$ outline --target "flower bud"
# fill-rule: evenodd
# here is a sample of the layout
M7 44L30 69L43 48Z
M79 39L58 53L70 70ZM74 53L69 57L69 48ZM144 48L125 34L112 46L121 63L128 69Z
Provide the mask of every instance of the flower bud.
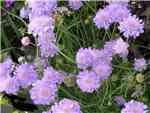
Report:
M24 46L28 46L30 44L30 40L29 37L26 36L22 38L21 41L22 45Z

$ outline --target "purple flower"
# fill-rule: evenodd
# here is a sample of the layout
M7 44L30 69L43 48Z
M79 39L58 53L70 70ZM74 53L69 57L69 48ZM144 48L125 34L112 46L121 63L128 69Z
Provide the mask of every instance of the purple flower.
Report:
M30 85L37 80L37 74L32 65L28 64L21 64L21 66L20 64L16 70L16 77L22 87L24 88Z
M99 77L97 76L95 72L91 71L83 71L82 73L81 71L77 77L77 81L76 81L78 85L83 92L86 92L91 93L99 88L101 84L100 81Z
M133 37L134 39L140 35L140 33L143 33L144 31L144 24L141 19L140 21L135 15L133 16L129 16L129 17L124 19L123 21L118 24L120 24L118 28L119 28L120 32L122 32L125 37L128 38Z
M125 104L125 109L124 107L121 111L121 113L148 113L148 109L147 111L148 108L144 103L133 100L130 101L126 103Z
M32 19L28 26L28 32L30 33L34 33L32 34L36 37L38 35L44 35L42 34L49 31L52 32L53 28L54 28L53 23L53 19L51 17L47 16L42 16ZM49 35L53 34L51 32L50 34L47 35ZM53 36L54 35L50 36L53 37Z
M123 39L122 38L118 38L115 42L113 46L114 52L114 53L119 55L124 58L125 56L126 58L128 54L128 50L129 44L127 42L123 41Z
M115 40L111 40L105 43L104 48L104 49L110 53L110 54L114 55L118 54L120 56L124 58L127 57L128 53L128 49L129 45L127 42L123 41L123 39L121 38L119 38Z
M108 63L102 60L99 61L98 60L96 64L95 62L95 65L93 67L93 71L95 71L95 72L101 81L102 80L109 79L107 78L111 75L112 71L112 65L111 67L110 63Z
M29 14L29 16L30 20L36 17L42 16L45 15L49 16L55 9L57 6L57 0L28 0L28 6L31 10Z
M52 106L51 109L51 113L82 113L80 110L80 106L78 102L76 101L65 98L65 99L62 100L58 103L54 103L56 104Z
M136 71L141 71L145 69L146 69L147 63L146 65L146 60L143 58L138 58L140 59L135 59L134 68Z
M4 79L12 75L10 75L11 71L12 61L9 59L6 60L2 63L0 63L0 79L3 79L4 77Z
M74 10L76 10L81 9L79 8L83 5L82 0L69 0L68 3L69 1L69 6Z
M31 88L30 93L31 98L35 104L48 105L53 102L54 102L56 95L57 89L56 84L53 84L49 82L41 80L36 81L33 85L32 90Z
M76 59L77 65L80 69L85 69L91 66L92 66L92 59L93 57L90 51L91 51L91 48L80 48L77 53L76 55Z
M45 32L41 35L38 37L38 41L40 49L41 55L41 57L46 57L44 58L50 57L54 57L58 52L59 51L56 45L55 44L55 34L51 31L47 32Z
M62 74L51 67L47 67L44 71L44 77L42 79L43 81L47 81L55 84L56 83L61 84L64 80L64 76Z
M96 14L96 15L93 19L94 22L96 26L100 29L101 28L108 29L111 23L112 23L110 11L109 13L108 11L104 9L100 9Z
M16 94L19 89L19 84L16 78L14 77L9 77L8 75L8 77L4 79L0 78L0 82L1 80L0 85L0 92L4 92L3 91L8 94Z
M113 3L109 4L109 5L105 7L105 10L109 12L111 20L113 21L111 22L118 22L123 21L123 19L127 18L130 14L130 13L129 9L128 9L126 4L122 5L124 4L118 3Z

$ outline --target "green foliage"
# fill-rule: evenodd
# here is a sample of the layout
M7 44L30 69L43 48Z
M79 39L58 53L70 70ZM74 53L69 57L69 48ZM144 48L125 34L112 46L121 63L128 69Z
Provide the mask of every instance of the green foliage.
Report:
M86 93L82 93L78 87L75 87L64 85L59 86L58 95L59 99L66 97L76 100L80 102L82 113L120 113L120 108L116 104L114 100L114 96L120 95L124 97L126 100L135 99L142 101L150 107L150 71L149 69L141 75L145 76L144 77L144 82L137 82L136 77L137 73L134 72L132 68L132 62L115 57L113 60L113 72L111 77L107 80L102 83L101 88L97 91L91 94ZM84 6L78 11L72 12L70 16L58 15L57 17L58 23L57 21L55 30L57 39L57 45L60 49L60 53L54 58L49 60L50 64L57 69L70 73L77 74L79 70L77 68L75 61L75 55L78 49L82 47L91 47L98 48L103 47L104 42L115 36L119 34L116 29L116 25L111 26L110 30L106 32L102 29L100 30L96 28L92 20L93 17L98 9L98 8L102 7L103 2L91 1L93 2L85 2ZM0 56L5 56L10 55L16 62L19 56L25 55L27 54L23 54L21 49L20 38L25 35L30 35L26 33L27 29L27 24L24 20L19 17L19 9L23 6L23 2L16 1L14 6L11 10L7 10L3 7L1 7L2 14L1 27L1 31ZM40 113L46 109L51 106L40 106L34 113ZM141 41L137 42L132 45L138 48L144 46ZM4 99L0 98L0 104L9 102ZM26 97L25 91L20 93L21 96ZM145 49L141 52L147 51L148 46ZM12 112L15 113L22 113L17 111ZM37 48L32 47L33 50ZM63 5L63 2L59 3ZM34 52L30 51L26 53ZM142 94L138 93L142 91Z

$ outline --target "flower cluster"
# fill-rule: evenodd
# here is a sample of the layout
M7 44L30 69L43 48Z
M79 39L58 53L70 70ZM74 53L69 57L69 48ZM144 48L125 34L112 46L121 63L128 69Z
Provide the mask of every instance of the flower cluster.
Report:
M143 33L144 31L144 23L134 15L132 17L130 10L128 9L128 5L124 3L125 4L121 3L117 2L118 3L111 3L104 8L105 9L100 9L96 14L96 15L93 20L95 24L99 29L102 28L108 29L111 24L114 23L119 23L118 29L119 29L122 34L123 32L123 35L127 38L133 37L134 39L140 35L140 33Z
M53 30L54 30L54 21L52 17L53 13L57 6L57 0L27 0L28 6L22 8L20 12L20 16L25 18L28 17L30 22L28 26L28 32L33 34L33 35L35 38L38 37L38 45L40 47L41 57L52 57L57 54L58 50L56 43L55 34Z
M122 109L121 113L148 113L148 108L144 103L133 100L130 101L124 104L126 106Z

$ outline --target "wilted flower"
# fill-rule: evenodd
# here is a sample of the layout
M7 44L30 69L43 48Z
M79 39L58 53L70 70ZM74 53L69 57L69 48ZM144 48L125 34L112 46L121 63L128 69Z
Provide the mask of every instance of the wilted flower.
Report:
M121 113L148 113L148 109L147 111L148 108L147 105L144 104L144 103L133 100L130 101L124 104L125 106L126 107L122 109Z
M80 109L80 106L78 102L76 101L65 98L65 99L62 100L58 103L54 103L56 104L52 106L51 109L51 113L82 113Z
M91 93L99 88L101 84L100 81L99 77L97 76L95 72L89 71L83 71L82 73L81 71L77 77L77 83L80 88L83 92L86 92Z
M69 1L69 6L74 10L76 10L81 9L79 8L83 5L82 0L69 0L68 3Z
M62 75L63 74L57 71L51 67L46 67L48 68L44 69L44 77L42 79L43 81L47 81L55 84L56 83L60 84L61 83L64 81L64 76Z
M140 33L143 33L144 31L144 22L143 24L142 20L138 19L135 15L133 16L129 16L129 17L124 19L124 20L119 23L120 24L118 28L119 28L120 32L122 32L125 37L128 38L133 37L134 39L140 35Z
M28 46L30 44L30 40L29 37L25 36L26 37L22 37L21 42L23 46Z
M51 83L46 81L40 80L36 81L33 85L32 90L31 88L30 93L31 98L35 104L48 105L53 102L54 102L55 98L56 98L56 94L57 90L56 84Z
M135 59L134 65L134 69L137 71L141 71L145 69L146 69L146 64L147 66L146 61L144 58L138 58L140 59Z
M37 80L37 74L32 65L28 64L22 64L18 66L16 70L16 78L19 82L21 86L25 88L26 87L30 85Z

